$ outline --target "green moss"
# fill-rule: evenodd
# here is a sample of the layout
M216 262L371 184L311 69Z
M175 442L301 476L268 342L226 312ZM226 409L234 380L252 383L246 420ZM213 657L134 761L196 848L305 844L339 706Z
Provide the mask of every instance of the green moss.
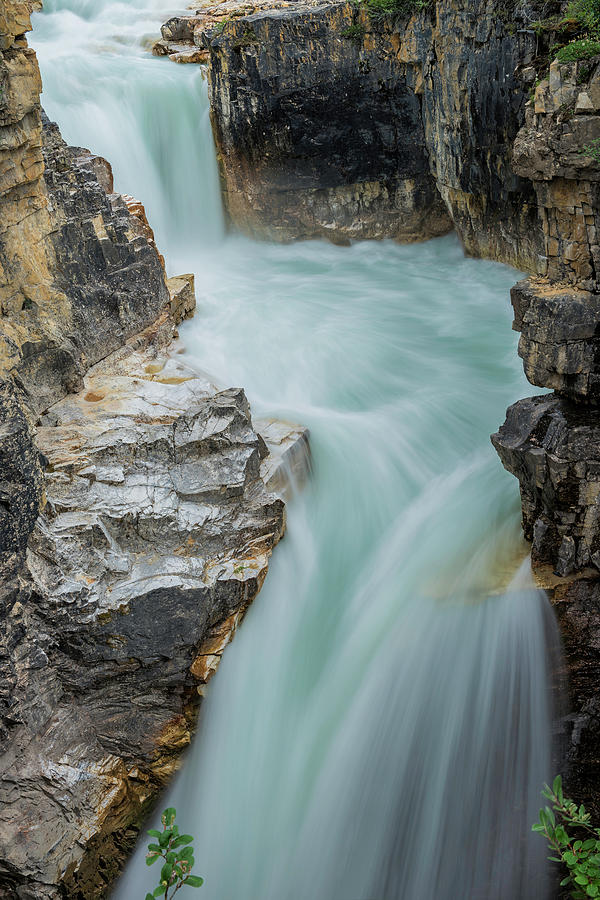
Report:
M236 50L258 43L258 38L256 34L252 28L247 25L240 40L234 45L233 49Z
M362 0L362 4L367 8L372 18L377 19L394 16L406 16L411 15L416 12L427 11L433 8L433 0Z
M231 16L227 16L222 19L214 26L214 31L217 35L221 35L224 31L226 27L232 20Z
M345 28L341 32L341 36L358 44L362 43L366 32L365 26L359 23L356 23Z
M556 59L560 62L571 62L585 59L589 59L600 54L600 42L589 38L584 38L572 42L559 49L556 55Z

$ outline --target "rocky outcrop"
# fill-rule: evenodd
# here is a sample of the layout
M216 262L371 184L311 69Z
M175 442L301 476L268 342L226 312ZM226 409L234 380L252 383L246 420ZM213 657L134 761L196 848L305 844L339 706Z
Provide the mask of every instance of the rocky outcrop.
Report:
M131 843L137 823L156 792L176 769L179 754L189 743L197 709L198 694L214 670L222 649L264 580L271 550L284 530L284 503L267 491L260 477L261 461L269 451L252 426L248 404L242 390L220 391L152 345L108 358L86 374L83 390L50 407L37 431L37 443L46 460L46 503L27 544L27 588L8 606L7 664L10 668L12 715L5 741L0 816L0 869L6 897L57 896L58 881L70 897L102 897Z
M519 350L529 382L555 391L517 402L507 411L507 419L492 440L505 467L519 479L525 536L531 541L534 572L554 603L563 636L570 688L569 711L565 721L568 733L569 790L600 814L598 791L598 741L600 698L598 680L600 637L600 440L599 338L600 302L598 229L600 168L590 146L600 133L599 59L588 59L569 63L551 62L547 76L540 78L526 110L525 123L515 139L512 157L514 171L533 184L544 245L537 276L525 280L513 287L514 328L521 333Z
M12 44L0 54L0 377L10 377L22 390L35 413L79 386L85 370L122 344L126 339L149 325L169 299L159 256L137 216L131 213L121 195L106 192L111 178L109 166L86 150L66 147L56 127L46 121L43 127L39 97L41 86L35 54L26 45L23 33L29 28L28 3L9 3L5 15L13 14L4 43L13 35Z
M347 3L305 7L296 4L288 9L263 11L230 20L210 42L210 80L212 119L223 177L226 207L233 222L249 234L283 240L326 236L335 241L389 237L410 241L446 233L452 226L430 171L420 104L411 73L398 64L393 52L382 52L381 40L373 38L366 47L344 34L353 24L354 15Z
M231 1L171 19L163 28L163 43L176 40L195 48L203 45L210 51L209 76L213 127L218 150L226 206L233 224L252 235L280 240L323 236L342 243L351 239L391 237L405 241L425 239L456 227L469 254L500 259L537 273L543 251L543 236L538 224L536 195L530 182L511 170L509 150L523 120L529 86L520 74L535 56L536 36L529 26L536 10L517 3L509 23L486 2L438 0L434 11L407 17L374 15L366 4L265 1L250 5Z
M167 350L178 322L194 314L194 276L167 279L142 203L114 192L110 164L85 149L66 147L56 127L43 118L39 103L40 81L35 56L26 45L30 4L8 0L0 11L0 706L0 897L6 900L104 897L133 842L140 822L189 743L201 695L247 607L262 586L271 552L284 530L284 501L271 490L283 489L287 462L297 469L307 465L305 429L268 422L274 454L253 425L243 390L223 390L198 376Z
M600 255L598 239L600 224L600 167L594 158L583 151L600 133L600 63L587 59L577 62L561 63L555 59L549 67L549 76L536 86L534 100L528 104L525 124L516 138L513 154L513 169L533 183L536 191L539 216L544 236L545 265L539 271L553 280L592 291L599 289Z

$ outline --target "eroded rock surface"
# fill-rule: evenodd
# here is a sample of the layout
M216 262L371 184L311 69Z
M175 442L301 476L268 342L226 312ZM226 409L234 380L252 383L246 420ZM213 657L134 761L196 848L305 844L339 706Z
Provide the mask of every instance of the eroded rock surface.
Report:
M486 2L438 0L433 16L427 12L411 17L374 17L366 8L338 0L334 3L229 0L220 4L197 4L191 13L173 18L163 26L162 53L176 40L180 49L207 47L213 127L218 148L227 209L234 225L251 234L280 240L324 236L339 242L368 237L420 240L457 228L469 253L505 260L537 273L544 247L533 186L510 168L510 148L523 121L528 89L517 71L531 63L537 42L529 25L535 9L516 4L510 23Z
M508 410L506 422L492 439L505 467L519 478L525 536L531 541L534 570L555 606L563 637L570 688L569 710L565 720L568 736L568 790L598 812L600 805L598 794L598 745L600 697L597 678L600 655L600 391L599 344L600 301L598 232L600 167L586 149L600 134L599 62L598 58L563 64L555 59L533 90L533 74L529 73L534 95L527 105L525 121L514 142L512 161L515 172L530 181L535 190L543 248L537 276L521 282L513 288L514 328L521 332L519 351L527 377L533 384L552 389L556 392L519 401Z
M37 431L37 444L46 459L46 504L32 531L27 550L28 589L7 609L12 635L9 652L14 681L11 694L18 717L10 726L4 757L0 814L0 868L18 896L60 896L53 886L61 880L69 896L101 897L135 833L128 827L137 822L149 800L175 770L179 754L190 741L198 699L197 685L209 679L199 659L215 655L215 633L229 635L262 585L271 551L285 527L283 501L267 491L260 477L261 459L267 455L266 445L253 428L243 390L218 391L188 369L151 349L107 360L87 373L83 390L50 407Z

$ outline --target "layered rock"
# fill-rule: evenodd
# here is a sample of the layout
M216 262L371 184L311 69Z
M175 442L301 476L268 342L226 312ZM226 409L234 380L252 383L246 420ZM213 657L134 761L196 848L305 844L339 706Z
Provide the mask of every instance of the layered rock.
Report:
M550 66L549 77L536 85L534 101L528 104L525 124L517 136L513 152L513 168L517 173L533 182L536 192L540 222L544 236L544 265L540 267L540 274L546 275L553 281L571 284L591 291L599 289L600 253L598 246L598 229L600 225L600 167L593 157L584 151L600 133L600 64L593 60L565 63L554 60Z
M513 287L514 328L521 333L519 351L528 380L556 392L519 401L508 410L506 421L492 440L506 468L519 478L525 536L531 541L534 571L554 603L563 636L570 686L568 725L569 790L600 814L597 781L600 762L597 749L600 702L598 683L600 636L600 435L599 343L600 302L598 229L600 212L600 168L591 151L600 131L600 59L588 59L570 63L551 62L547 76L539 80L513 148L513 168L521 177L529 179L535 189L540 227L544 242L538 277L526 279Z
M37 412L81 385L82 376L89 367L153 321L169 298L158 254L138 215L132 214L122 196L112 193L110 168L87 150L66 147L56 127L46 121L43 128L39 97L41 86L35 53L26 46L23 34L30 27L27 2L8 4L6 15L13 13L5 44L13 34L12 45L1 51L0 140L0 376L11 377L26 394L30 408Z
M46 507L35 523L27 548L28 586L8 608L9 633L7 654L12 673L11 696L13 715L4 756L0 818L0 870L7 897L60 896L58 881L69 896L102 897L136 834L131 826L138 822L157 790L175 770L179 754L189 743L197 709L198 688L209 679L224 645L265 579L270 551L283 533L284 503L266 490L259 473L268 448L253 428L243 390L219 390L151 346L124 356L113 355L86 374L83 390L50 407L37 431L37 443L46 460Z
M220 34L212 37L210 75L212 119L223 176L226 206L234 223L250 234L277 239L325 237L341 242L356 238L391 237L409 241L446 233L452 226L430 171L419 97L415 91L413 73L398 65L393 51L382 52L381 41L373 38L367 46L343 35L353 24L354 13L346 3L306 7L297 4L287 9L263 11L228 21Z
M484 1L437 0L435 10L410 17L375 16L365 4L263 1L250 4L231 1L170 19L163 28L163 47L176 40L191 48L205 45L210 52L209 75L213 128L218 149L226 206L233 224L252 235L280 239L327 237L340 243L355 238L425 239L456 227L469 253L501 259L537 273L544 238L538 225L536 195L530 183L511 170L508 151L523 121L529 85L519 75L535 55L536 37L529 25L535 10L516 6L509 23Z

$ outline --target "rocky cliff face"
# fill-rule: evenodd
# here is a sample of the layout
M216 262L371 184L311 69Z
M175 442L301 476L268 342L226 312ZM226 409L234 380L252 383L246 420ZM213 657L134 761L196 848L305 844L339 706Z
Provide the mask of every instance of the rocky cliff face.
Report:
M600 133L600 59L561 64L553 61L547 78L540 79L513 148L513 168L534 185L544 246L540 277L527 278L513 288L514 328L521 333L519 348L526 375L533 384L552 389L554 393L519 401L508 410L506 421L492 439L505 467L519 478L525 535L532 543L532 562L542 585L546 587L555 606L564 639L571 694L567 728L569 735L570 789L600 813L598 790L600 763L597 747L600 701L598 682L600 635L600 503L598 323L600 314L598 224L600 167L586 149Z
M190 371L166 350L179 320L192 314L195 303L192 275L168 281L141 203L113 192L111 166L85 149L66 147L56 127L43 118L39 103L40 81L36 60L25 39L32 3L5 0L0 10L0 622L0 898L103 898L134 839L141 819L189 743L201 695L247 607L262 586L271 552L284 530L284 503L265 486L282 487L281 458L305 465L306 431L265 422L274 453L254 428L242 389L221 390Z
M509 150L523 121L529 84L520 76L535 55L536 37L529 25L534 10L517 4L510 17L510 29L490 3L438 0L434 11L407 18L379 17L348 2L278 4L266 1L253 4L254 12L231 2L168 21L163 31L163 48L177 51L172 38L208 49L213 126L219 154L226 205L233 224L250 234L277 239L324 237L343 242L354 238L391 237L406 241L426 239L456 227L469 253L504 260L537 273L544 246L533 185L510 168Z

